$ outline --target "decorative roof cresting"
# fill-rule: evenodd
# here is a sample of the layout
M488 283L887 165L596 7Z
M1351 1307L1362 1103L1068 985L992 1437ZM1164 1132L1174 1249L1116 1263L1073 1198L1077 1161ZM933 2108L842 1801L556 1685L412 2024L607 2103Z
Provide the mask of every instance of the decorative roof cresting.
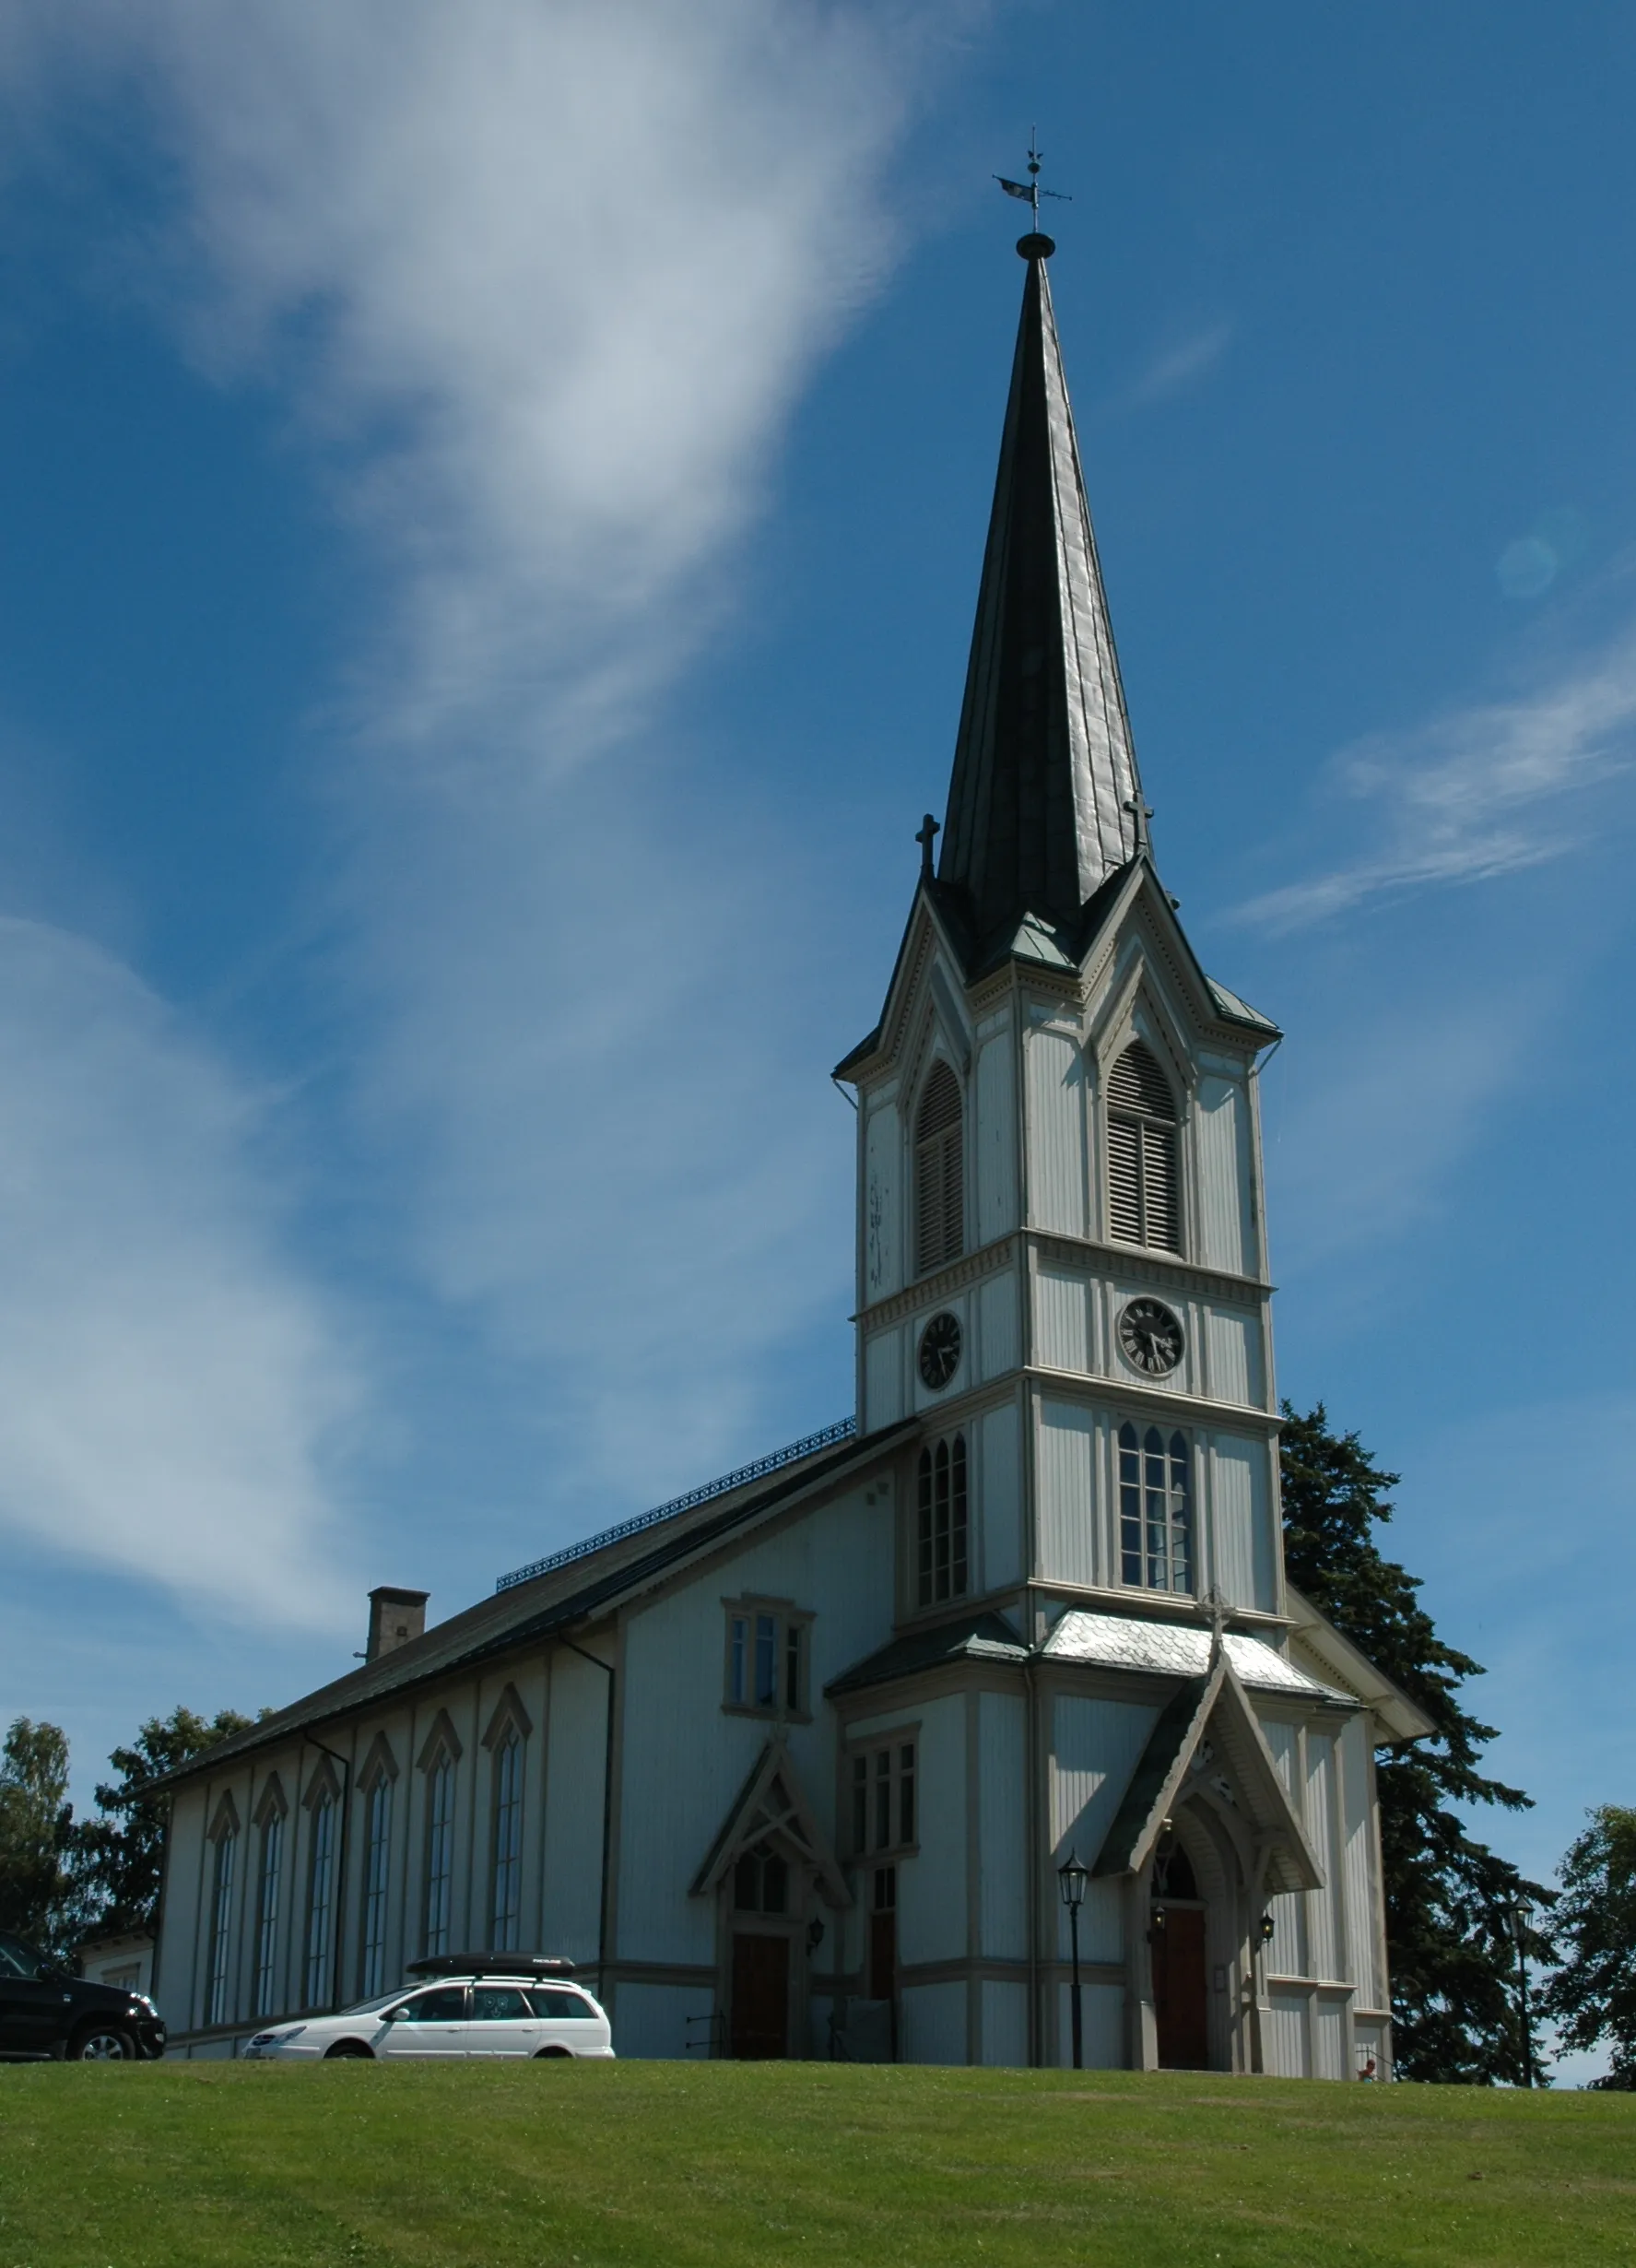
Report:
M937 878L966 892L976 937L985 941L1030 914L1071 929L1100 884L1146 847L1140 783L1084 484L1045 266L1053 246L1037 224L1018 243L1027 275Z

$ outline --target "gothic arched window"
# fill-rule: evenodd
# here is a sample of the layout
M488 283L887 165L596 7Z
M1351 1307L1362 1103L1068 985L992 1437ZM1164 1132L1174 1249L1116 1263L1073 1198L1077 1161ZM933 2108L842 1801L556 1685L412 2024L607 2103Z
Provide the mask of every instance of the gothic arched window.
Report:
M309 1850L304 2006L313 2009L335 2003L331 1959L333 1955L336 1804L330 1789L324 1787L311 1805Z
M960 1255L963 1249L963 1106L959 1084L949 1064L940 1059L933 1068L922 1093L914 1125L916 1216L916 1272L924 1276Z
M514 1726L510 1726L495 1750L494 1764L493 1856L491 1916L489 1943L492 1950L515 1950L518 1942L522 1849L523 1742Z
M214 1833L214 1860L209 1920L206 2024L226 2024L231 2014L231 1927L237 1832L231 1816L224 1813Z
M360 1991L368 1997L383 1990L385 1961L391 1822L392 1780L384 1769L378 1769L365 1794L365 1834L361 1926Z
M925 1605L966 1594L969 1583L967 1449L962 1434L940 1442L922 1449L918 1465L917 1604Z
M454 1763L446 1746L440 1747L426 1774L426 1825L422 1943L424 1952L431 1956L448 1953L452 1900L454 1813Z
M1167 1440L1159 1427L1149 1425L1139 1438L1136 1425L1127 1421L1119 1431L1122 1572L1124 1584L1185 1593L1194 1589L1193 1520L1190 1449L1183 1434L1174 1431Z
M1175 1251L1181 1250L1176 1113L1170 1082L1152 1051L1139 1039L1128 1045L1112 1069L1107 1089L1108 1201L1110 1233L1122 1241Z

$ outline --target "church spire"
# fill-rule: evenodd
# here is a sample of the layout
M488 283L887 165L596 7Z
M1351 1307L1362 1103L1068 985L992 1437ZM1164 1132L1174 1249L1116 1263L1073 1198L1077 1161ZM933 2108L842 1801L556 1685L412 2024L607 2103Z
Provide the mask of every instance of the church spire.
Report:
M1028 270L938 872L940 881L966 891L979 941L1030 913L1070 929L1102 880L1146 848L1141 789L1081 471L1045 267L1054 244L1036 228L1017 244Z

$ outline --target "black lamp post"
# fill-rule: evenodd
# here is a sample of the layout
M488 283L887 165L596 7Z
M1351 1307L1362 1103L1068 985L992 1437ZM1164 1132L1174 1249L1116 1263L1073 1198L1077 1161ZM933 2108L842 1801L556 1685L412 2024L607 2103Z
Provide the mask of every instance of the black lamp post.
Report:
M1516 1945L1524 2084L1530 2091L1536 2086L1528 1994L1528 1983L1525 1944L1532 1907L1525 1896L1519 1894L1507 1909L1507 1928Z
M1082 2069L1082 2021L1078 1931L1078 1919L1089 1879L1089 1872L1078 1860L1073 1849L1057 1872L1060 1893L1070 1920L1072 1971L1072 2063L1075 2070Z

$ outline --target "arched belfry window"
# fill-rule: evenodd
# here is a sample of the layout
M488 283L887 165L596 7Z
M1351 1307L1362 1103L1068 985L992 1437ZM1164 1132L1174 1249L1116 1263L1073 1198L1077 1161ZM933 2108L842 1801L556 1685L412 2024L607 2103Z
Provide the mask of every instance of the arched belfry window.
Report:
M1107 1081L1107 1115L1109 1229L1121 1241L1175 1251L1181 1250L1176 1106L1169 1081L1151 1049L1136 1039L1117 1058Z
M969 1586L969 1537L967 1451L963 1435L956 1435L952 1441L941 1440L922 1449L918 1463L916 1597L922 1606L965 1595Z
M915 1118L916 1272L924 1276L960 1255L963 1249L963 1106L959 1084L949 1064L940 1059L933 1068L923 1091Z

